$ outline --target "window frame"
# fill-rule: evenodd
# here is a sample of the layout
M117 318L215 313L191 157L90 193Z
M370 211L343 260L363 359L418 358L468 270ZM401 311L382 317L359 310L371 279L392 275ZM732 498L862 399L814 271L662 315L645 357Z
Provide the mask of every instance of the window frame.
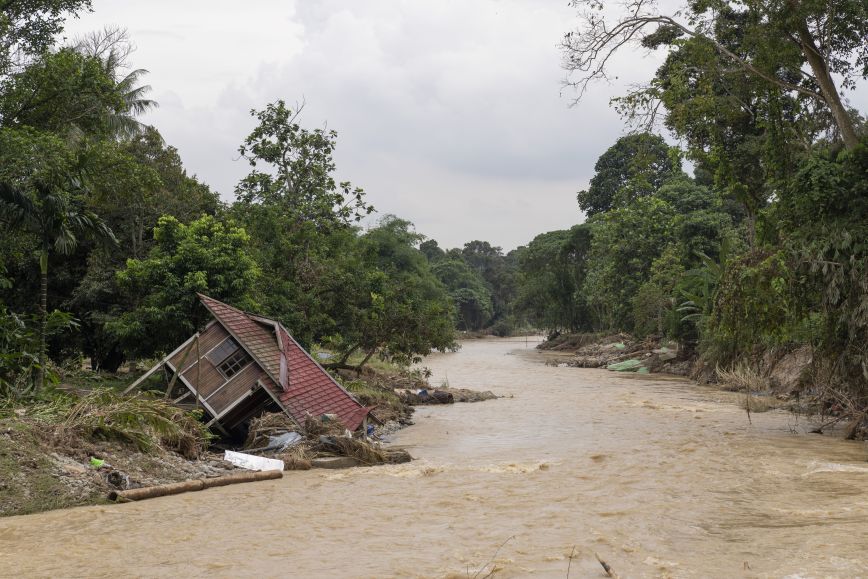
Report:
M227 382L236 376L248 366L253 360L252 356L231 336L229 336L216 346L205 356L214 367ZM224 348L228 344L234 344L235 348L220 359L215 359L212 355L220 349Z
M218 372L228 381L235 377L240 373L253 361L251 356L241 346L222 361L217 367Z

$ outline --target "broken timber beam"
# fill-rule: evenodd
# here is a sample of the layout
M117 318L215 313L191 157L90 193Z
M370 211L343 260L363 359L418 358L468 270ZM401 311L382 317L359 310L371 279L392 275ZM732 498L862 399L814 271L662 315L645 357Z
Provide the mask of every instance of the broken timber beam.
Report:
M189 355L193 349L194 344L195 345L198 353L198 342L199 334L198 332L192 338L193 342L187 347L178 365L172 378L167 387L165 394L165 398L169 397L181 373L185 370L184 365ZM197 360L197 365L199 364L200 360ZM198 389L198 383L197 385L197 391ZM197 398L197 404L198 402L198 396ZM198 380L198 373L197 378Z
M196 338L198 334L196 334L183 343L175 350L164 358L157 364L140 377L127 388L123 392L123 394L127 394L135 389L158 370L164 366L166 362L179 352L186 347Z

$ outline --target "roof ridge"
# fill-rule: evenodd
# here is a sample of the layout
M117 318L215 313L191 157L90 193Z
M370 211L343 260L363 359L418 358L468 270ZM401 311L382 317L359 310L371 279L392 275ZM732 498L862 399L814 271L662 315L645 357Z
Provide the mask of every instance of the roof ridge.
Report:
M220 301L204 294L197 292L197 295L202 303L230 334L233 338L257 363L266 373L274 383L280 384L279 376L274 376L268 364L258 355L251 349L250 345L233 331L229 322L211 306L215 304L222 306L242 315L251 323L255 323L250 314L240 309ZM207 303L212 301L212 304Z

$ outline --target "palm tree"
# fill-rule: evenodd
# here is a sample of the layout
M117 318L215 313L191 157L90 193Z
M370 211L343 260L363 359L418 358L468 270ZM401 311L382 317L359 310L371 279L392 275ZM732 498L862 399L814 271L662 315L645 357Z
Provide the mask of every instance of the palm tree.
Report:
M67 191L44 183L36 183L30 195L6 182L0 182L0 220L9 226L35 235L39 242L40 287L39 298L39 310L41 319L39 365L36 387L37 394L44 385L46 354L46 326L48 318L47 305L49 255L53 253L64 255L71 255L78 246L80 235L116 244L113 232L99 216L84 207L82 203Z
M138 84L142 77L149 72L145 69L134 69L124 74L127 68L127 59L133 48L129 40L126 28L107 27L100 31L92 33L77 41L74 46L79 53L99 60L104 73L115 82L115 88L121 97L124 104L116 110L106 112L110 130L117 139L127 139L144 133L146 126L134 118L158 106L157 102L145 97L151 90L151 86Z
M121 52L113 47L101 61L106 74L115 80L116 88L123 101L123 105L120 109L108 112L108 121L110 129L117 139L128 139L144 133L147 126L136 119L136 117L158 106L158 102L144 97L151 91L151 85L139 85L140 78L149 72L145 69L135 69L122 76L122 65Z

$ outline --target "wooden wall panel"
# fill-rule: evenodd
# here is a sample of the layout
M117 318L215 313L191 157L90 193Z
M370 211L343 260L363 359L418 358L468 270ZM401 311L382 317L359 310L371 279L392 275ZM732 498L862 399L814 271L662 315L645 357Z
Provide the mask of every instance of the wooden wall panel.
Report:
M231 404L238 398L247 394L250 389L254 387L258 379L263 376L264 372L255 362L251 362L228 382L217 391L207 398L208 404L218 413Z

